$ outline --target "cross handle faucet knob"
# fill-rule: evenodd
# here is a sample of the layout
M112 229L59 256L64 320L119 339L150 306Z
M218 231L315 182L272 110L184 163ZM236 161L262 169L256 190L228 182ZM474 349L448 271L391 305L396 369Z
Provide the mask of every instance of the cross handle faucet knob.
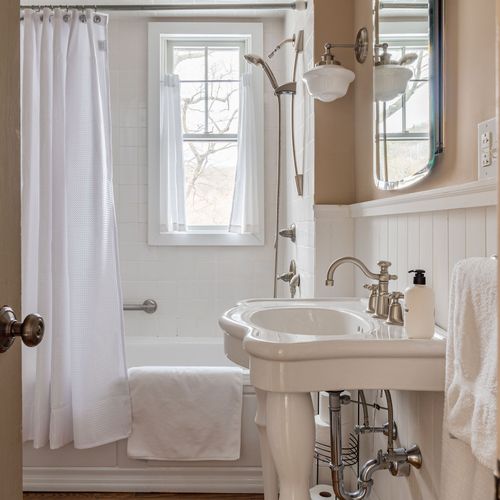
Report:
M389 261L383 260L381 260L377 262L377 264L380 268L380 276L383 277L387 277L387 281L391 280L395 280L399 278L398 277L397 275L389 274L389 267L393 264Z

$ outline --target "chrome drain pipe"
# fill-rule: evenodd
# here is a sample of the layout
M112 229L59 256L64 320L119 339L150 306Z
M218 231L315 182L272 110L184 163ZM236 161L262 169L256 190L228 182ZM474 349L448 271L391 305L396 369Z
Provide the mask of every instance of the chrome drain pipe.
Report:
M354 492L349 492L345 490L344 477L344 466L342 460L341 406L341 400L340 396L341 392L337 391L333 392L329 392L330 428L331 462L330 466L332 478L332 486L336 497L340 500L361 500L369 494L373 482L371 478L367 481L358 480L358 490Z
M350 492L345 489L344 476L344 466L342 458L342 450L341 391L329 392L331 462L330 463L333 490L338 500L362 500L370 494L373 483L373 474L380 470L389 470L393 476L408 476L412 466L418 469L422 466L422 456L419 447L413 444L409 449L399 448L394 449L394 436L395 432L392 398L389 390L384 391L387 404L388 417L387 446L387 453L379 450L376 458L368 461L364 464L358 478L357 484L358 490ZM363 394L360 398L365 409L366 401ZM364 424L367 425L366 418Z

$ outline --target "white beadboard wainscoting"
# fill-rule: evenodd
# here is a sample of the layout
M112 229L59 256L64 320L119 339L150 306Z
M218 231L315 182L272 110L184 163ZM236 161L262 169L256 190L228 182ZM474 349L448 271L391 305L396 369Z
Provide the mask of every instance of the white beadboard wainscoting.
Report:
M436 295L436 322L446 330L447 324L450 279L454 264L465 257L490 256L497 253L496 182L477 182L357 204L350 207L354 233L354 255L364 261L371 270L376 270L376 262L382 258L392 262L391 272L398 274L398 280L391 283L391 290L404 290L410 282L408 270L418 267L427 271L429 285L433 287ZM409 478L395 478L386 473L377 473L372 498L376 500L439 500L443 405L443 393L403 392L396 390L393 394L396 420L399 432L398 445L407 446L417 442L423 452L423 467L419 472L413 471ZM376 450L385 446L385 438L377 437L364 438L362 461L372 457ZM367 293L361 286L368 281L361 273L354 270L354 290L356 296L363 296ZM383 425L387 417L384 412L377 412L376 425ZM371 398L379 397L373 392Z
M355 255L360 258L372 269L376 269L376 262L382 258L392 262L391 272L398 275L398 280L391 284L391 289L403 291L411 281L407 271L417 268L426 269L428 278L428 284L434 288L436 299L436 323L446 330L447 324L450 276L454 266L458 261L467 257L479 257L490 256L497 253L496 198L496 184L491 182L475 182L469 184L408 195L359 204L351 206L351 214L354 220L354 245ZM362 287L367 279L360 273L355 273L355 295L365 295Z

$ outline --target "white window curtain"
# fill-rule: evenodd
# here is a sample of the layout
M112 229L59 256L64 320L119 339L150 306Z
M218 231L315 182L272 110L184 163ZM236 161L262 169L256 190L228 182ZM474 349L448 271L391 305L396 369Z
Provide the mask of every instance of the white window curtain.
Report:
M160 184L161 214L160 218L161 230L167 232L186 231L185 189L183 155L183 137L181 119L180 85L178 75L166 74L161 86L161 115L160 138Z
M117 236L113 196L107 37L107 16L90 10L85 12L44 9L42 13L26 9L21 29L22 63L22 235L23 313L37 311L44 317L46 325L45 339L37 348L23 350L23 424L24 440L32 441L36 449L49 444L51 448L59 448L73 441L76 448L89 448L128 437L131 427L131 409L124 353L122 302L118 265Z
M242 234L247 233L259 233L259 207L257 151L258 146L257 142L255 97L252 82L252 74L243 74L240 84L240 98L238 144L238 151L234 193L229 228L230 232Z

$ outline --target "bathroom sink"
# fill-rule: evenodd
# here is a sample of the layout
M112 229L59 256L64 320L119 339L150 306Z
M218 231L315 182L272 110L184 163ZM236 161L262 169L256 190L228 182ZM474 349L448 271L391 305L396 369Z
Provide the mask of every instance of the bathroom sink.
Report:
M251 382L256 387L266 391L289 392L303 392L325 390L366 389L390 389L432 391L442 391L444 386L445 337L438 327L432 340L408 339L403 327L388 325L383 321L375 319L365 312L365 304L357 298L341 299L312 299L308 300L264 299L243 301L222 316L220 324L225 333L225 354L233 361L245 367L250 367Z
M348 335L353 332L358 333L373 330L372 325L365 319L349 311L334 308L303 306L285 306L260 309L248 315L249 324L277 334L284 334L306 336L339 336Z
M366 389L386 389L424 391L440 391L444 390L445 364L445 336L438 328L431 340L408 339L403 327L389 325L365 312L366 304L357 298L340 299L259 299L242 301L220 318L219 323L225 333L224 342L226 355L234 362L250 369L250 382L255 388L257 404L256 421L261 449L266 497L274 500L278 498L302 500L310 499L309 480L315 440L315 421L311 393L322 391L336 391Z

